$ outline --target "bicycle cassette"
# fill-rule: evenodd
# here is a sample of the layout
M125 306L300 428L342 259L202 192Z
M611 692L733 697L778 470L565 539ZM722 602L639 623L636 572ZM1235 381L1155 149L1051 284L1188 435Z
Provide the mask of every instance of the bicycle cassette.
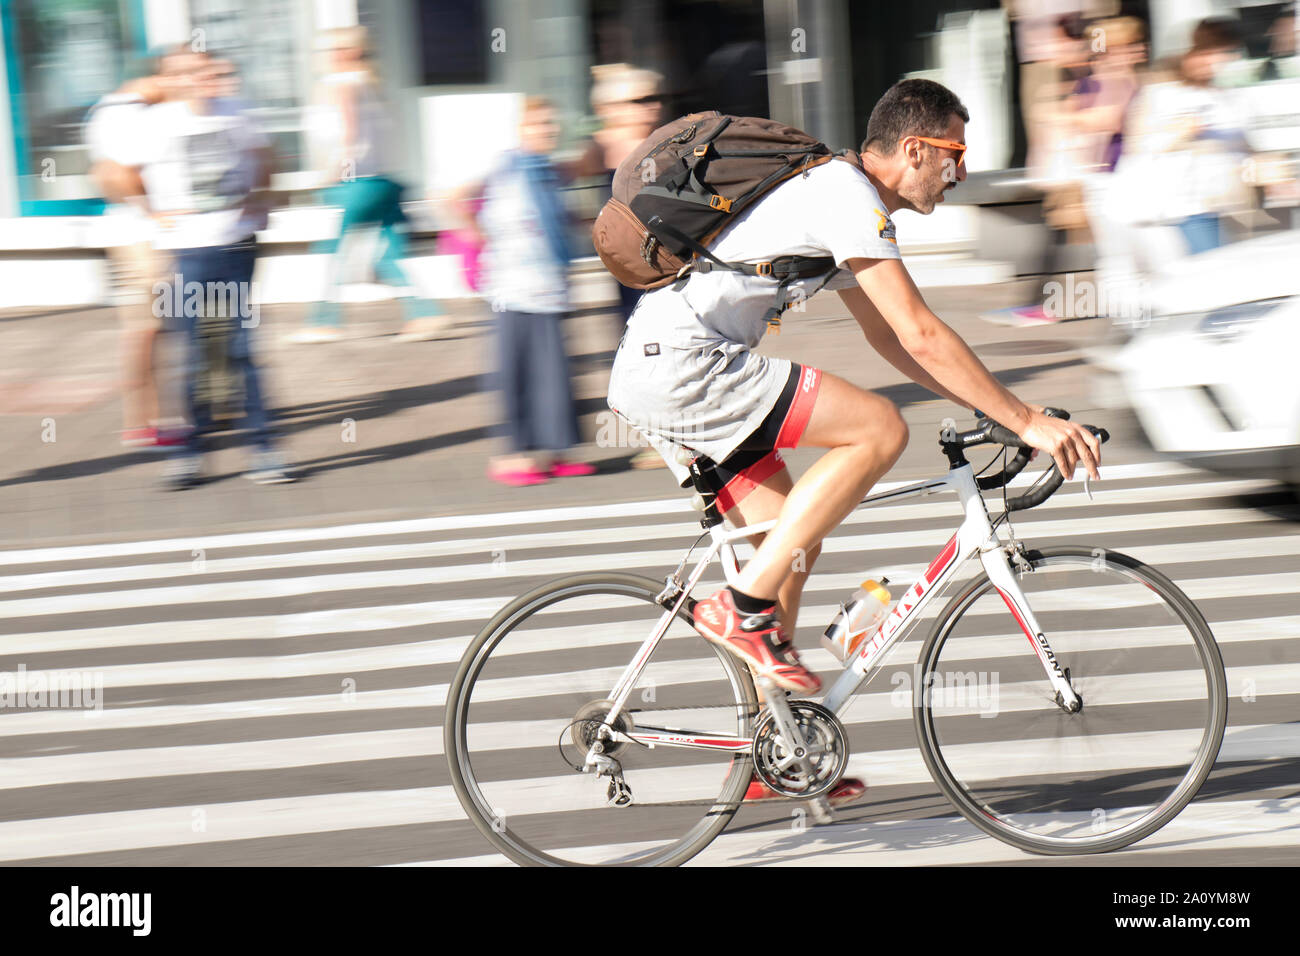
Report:
M626 711L620 713L612 725L605 720L613 704L607 700L591 701L580 707L567 729L571 744L584 756L596 739L602 739L604 755L614 758L628 746L627 742L614 740L606 736L602 738L601 727L624 734L632 728L632 720Z
M804 753L800 753L782 740L772 714L765 709L760 715L753 739L752 750L755 772L763 783L782 796L800 799L813 799L827 792L839 782L847 766L848 754L847 738L843 726L832 711L818 704L806 701L788 701L788 706L804 740ZM804 755L813 772L810 778L801 765Z

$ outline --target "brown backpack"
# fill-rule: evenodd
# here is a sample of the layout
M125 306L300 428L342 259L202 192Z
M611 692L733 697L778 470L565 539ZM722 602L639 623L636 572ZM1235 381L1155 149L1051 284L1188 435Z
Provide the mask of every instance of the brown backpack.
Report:
M837 157L827 146L798 130L772 120L725 115L712 111L686 115L656 130L621 163L614 176L611 195L593 225L593 243L604 265L621 284L637 289L656 289L696 272L704 273L716 268L745 274L771 277L778 282L777 301L766 317L770 325L778 325L784 289L791 280L829 274L836 266L830 257L783 256L755 264L721 261L705 247L743 211L783 181ZM838 155L861 168L857 155L845 150Z

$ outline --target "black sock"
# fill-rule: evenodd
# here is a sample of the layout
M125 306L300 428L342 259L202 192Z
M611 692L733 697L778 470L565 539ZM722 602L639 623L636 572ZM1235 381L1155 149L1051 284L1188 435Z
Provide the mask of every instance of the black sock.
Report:
M731 593L737 610L746 615L756 614L770 610L776 603L772 600L768 600L752 597L728 585L728 589Z

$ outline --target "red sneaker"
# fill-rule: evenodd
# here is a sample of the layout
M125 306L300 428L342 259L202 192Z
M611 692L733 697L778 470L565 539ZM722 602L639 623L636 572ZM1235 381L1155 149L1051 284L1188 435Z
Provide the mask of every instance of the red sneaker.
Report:
M845 777L840 780L825 796L832 807L844 806L857 801L865 792L866 786L860 779ZM774 799L785 799L770 788L756 776L751 781L744 798L745 802L756 802Z
M743 616L736 608L730 591L725 587L709 598L697 603L694 610L694 627L705 639L720 646L748 664L756 676L770 678L780 687L793 693L813 694L820 690L821 684L817 676L803 666L790 640L786 638L773 611Z

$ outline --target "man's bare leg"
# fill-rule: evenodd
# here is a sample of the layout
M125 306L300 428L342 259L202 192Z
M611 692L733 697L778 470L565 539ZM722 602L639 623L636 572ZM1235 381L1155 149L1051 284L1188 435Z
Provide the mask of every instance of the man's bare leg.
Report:
M907 428L893 403L824 372L816 403L800 445L830 448L794 485L781 506L778 521L738 576L738 590L755 598L776 600L779 596L796 610L808 568L796 578L792 562L800 553L807 555L850 513L870 488L892 467L906 445ZM790 580L792 592L783 590Z
M753 490L738 504L723 516L735 527L757 524L779 517L793 485L789 470L783 469ZM779 618L787 634L794 636L803 589L821 550L819 544L790 555L791 574L780 587L776 603ZM750 536L751 544L758 550L766 537L766 533Z

